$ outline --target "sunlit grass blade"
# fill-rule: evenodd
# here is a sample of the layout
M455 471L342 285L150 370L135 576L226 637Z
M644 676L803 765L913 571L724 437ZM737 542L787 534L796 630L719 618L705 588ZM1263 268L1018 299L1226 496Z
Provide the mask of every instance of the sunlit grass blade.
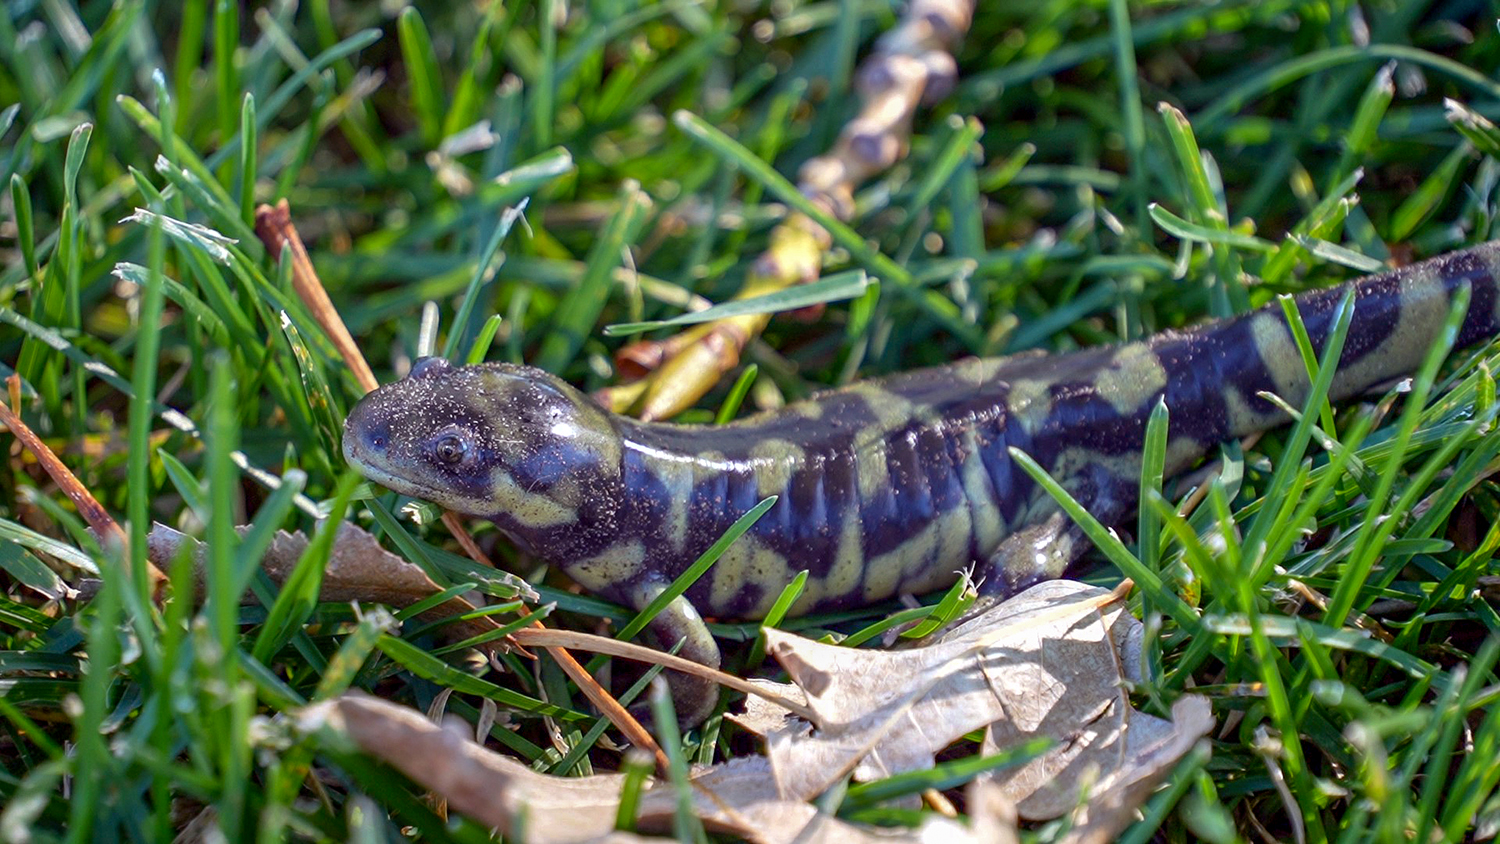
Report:
M755 382L759 369L756 364L749 364L740 374L722 402L715 416L716 424L725 424L735 418L745 397Z
M265 663L299 630L311 614L316 603L326 565L358 477L355 473L346 473L340 480L329 514L315 534L284 583L254 643L252 654L256 660Z
M1500 128L1487 118L1457 100L1444 99L1445 117L1451 125L1481 152L1494 158L1500 158Z
M1153 202L1148 208L1149 215L1159 226L1169 233L1184 240L1225 245L1260 252L1270 253L1276 250L1275 244L1260 238L1223 229L1217 229L1189 222Z
M616 634L616 638L627 640L641 631L669 604L694 584L722 555L727 548L754 525L778 500L777 496L769 496L742 515L687 569L648 603L639 613Z
M926 770L900 773L875 781L851 785L840 809L841 813L849 813L887 801L931 789L943 791L968 782L985 773L1020 765L1040 756L1053 747L1055 743L1051 738L1043 736L1023 741L989 756L978 755L962 759L948 761Z
M1412 382L1412 389L1402 413L1393 445L1394 452L1382 473L1376 493L1372 497L1371 506L1377 513L1384 508L1400 474L1401 459L1416 427L1434 382L1438 368L1451 350L1471 298L1471 288L1466 283L1453 294L1448 315L1438 336L1432 344ZM1353 609L1378 558L1380 542L1389 537L1396 525L1396 518L1383 520L1369 519L1361 526L1359 544L1330 600L1325 619L1332 626L1342 625L1348 614Z
M424 144L429 147L435 147L440 139L442 123L442 79L427 27L416 7L406 7L400 14L397 27L404 66L409 77L412 107L418 119Z
M412 644L390 635L382 635L378 641L378 648L395 662L418 676L459 692L491 698L500 704L520 711L572 721L584 720L586 716L518 693L478 678L451 666Z
M1164 479L1169 421L1169 411L1164 399L1156 402L1148 419L1142 453L1142 467L1139 485L1139 501L1148 503L1154 495L1160 495ZM1137 527L1138 555L1143 566L1154 571L1159 571L1160 548L1159 544L1160 522L1155 509L1148 506L1141 506Z
M751 298L726 301L703 310L683 314L668 319L608 325L602 331L607 336L621 336L639 333L665 327L696 324L734 316L787 311L815 305L846 300L862 295L874 282L861 270L852 270L822 278L816 281Z
M1436 169L1425 179L1418 186L1392 214L1389 225L1388 239L1399 242L1408 238L1416 228L1434 212L1456 182L1459 172L1470 160L1471 152L1467 146L1459 146L1446 155Z
M241 91L236 58L240 35L239 18L240 11L238 3L228 0L216 0L213 24L214 63L217 92L215 99L221 144L235 134L235 119L234 106Z
M515 224L522 216L529 202L524 199L514 207L505 209L489 240L479 254L474 272L455 317L441 356L451 360L462 342L463 336L476 302L481 285L492 273L491 265L500 246ZM489 336L493 337L495 328L489 328Z
M236 193L238 197L241 217L246 226L252 226L254 222L255 185L258 172L258 133L256 115L255 99L252 93L246 92L243 98L240 119L240 136L241 146L237 178Z
M498 314L492 314L484 323L466 355L465 363L470 364L480 363L487 359L490 347L504 319Z
M240 536L233 563L234 577L228 592L238 596L243 595L255 573L260 567L263 556L272 543L287 517L293 512L296 496L300 494L306 483L306 474L293 468L282 475L282 485L267 497L245 532Z
M35 283L39 278L40 274L37 256L32 208L30 194L24 181L18 174L12 174L10 181L10 188L13 212L17 229L17 241L21 250L23 265L29 278Z
M1352 288L1343 297L1333 313L1332 325L1324 342L1324 351L1304 405L1304 416L1295 423L1264 495L1266 501L1281 501L1294 476L1312 435L1313 409L1321 407L1328 394L1353 316L1355 297ZM1270 574L1271 561L1260 558L1274 525L1274 514L1262 509L1252 520L1242 544L1246 558L1251 563L1254 582L1261 583Z

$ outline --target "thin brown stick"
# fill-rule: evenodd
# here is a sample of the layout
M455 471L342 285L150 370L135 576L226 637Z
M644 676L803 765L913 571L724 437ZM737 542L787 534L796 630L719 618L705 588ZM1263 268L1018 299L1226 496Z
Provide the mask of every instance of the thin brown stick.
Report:
M649 732L605 689L597 681L564 647L553 645L545 648L562 669L578 686L580 691L635 745L653 754L660 775L667 776L669 760ZM444 512L443 520L475 562L494 568L495 564L473 541L454 512ZM552 632L539 621L533 621L531 630L517 631L524 634L535 631ZM524 647L513 633L509 638L520 647Z
M468 556L476 562L495 569L494 564L476 543L468 532L462 521L461 517L451 511L444 511L441 519Z
M378 384L369 366L333 305L315 271L301 239L291 221L289 205L284 198L274 207L263 204L256 209L255 218L256 233L273 256L279 256L285 246L289 246L292 258L292 284L299 296L350 367L357 381L366 392L376 389Z
M129 544L124 531L108 512L45 443L7 406L0 404L0 421L34 457L61 490L74 504L81 517L86 521L106 548L117 548L126 555ZM151 585L152 592L155 597L166 580L165 575L148 560L143 560ZM7 380L7 387L13 402L19 404L19 375L12 374ZM133 563L126 556L127 566Z
M283 199L276 207L261 205L256 212L256 232L271 253L278 256L282 253L282 244L289 244L294 288L341 354L365 392L376 390L379 385L362 353L353 340L322 284L290 216L289 204ZM634 744L652 754L662 775L668 771L668 758L648 731L561 646L547 647L548 652L591 702ZM468 555L478 563L494 568L494 564L473 541L457 514L446 511L441 519ZM536 628L547 629L538 621L533 623Z
M654 664L707 679L724 686L768 700L815 724L819 721L815 712L804 704L733 675L676 655L607 637L575 631L524 629L514 634L519 644L546 647L565 644L578 649Z

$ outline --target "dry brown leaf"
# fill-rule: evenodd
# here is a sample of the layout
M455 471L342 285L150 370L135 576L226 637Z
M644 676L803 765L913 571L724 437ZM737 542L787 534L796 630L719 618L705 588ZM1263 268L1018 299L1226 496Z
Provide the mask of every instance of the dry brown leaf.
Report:
M451 808L511 837L524 827L527 842L578 842L606 836L612 829L623 775L608 774L576 778L553 777L535 772L521 763L486 750L459 731L445 729L412 710L364 694L351 693L334 700L309 706L298 715L301 727L311 732L327 726L351 739L359 750L387 762L427 789L446 800Z
M334 730L333 740L351 739L357 749L384 761L448 802L451 809L531 844L577 844L581 842L654 840L612 832L623 775L608 774L571 778L541 774L516 761L490 751L469 740L467 730L443 729L413 710L356 692L305 708L298 717L301 728L310 731ZM991 830L1015 829L1002 811L987 810L997 801L971 798L976 810L974 830L946 818L934 818L915 831L865 829L823 814L807 803L779 799L765 758L750 757L695 771L692 776L694 811L710 829L761 844L949 841L958 843L1004 841ZM675 789L666 782L648 782L637 817L638 828L648 831L670 830L676 799Z
M442 590L421 568L382 548L374 536L356 525L347 522L340 525L323 578L319 598L326 602L362 601L405 608ZM148 558L158 566L168 568L185 542L196 558L195 575L201 588L205 546L194 538L157 523L148 535ZM309 541L302 532L279 531L262 559L262 567L273 582L281 584L290 576ZM497 624L487 616L454 622L444 628L444 636L460 640L496 629ZM465 599L454 597L419 615L421 621L434 621L474 611L475 607ZM493 577L504 578L517 589L521 597L534 601L537 597L524 582L497 572Z
M1173 768L1215 725L1209 700L1200 696L1183 696L1172 706L1172 721L1163 723L1167 729L1144 737L1134 730L1126 735L1125 761L1100 780L1074 815L1072 828L1061 844L1104 844L1112 840L1135 819L1137 810ZM1135 719L1149 717L1136 712Z
M822 644L776 630L767 630L767 648L807 694L809 706L817 713L817 730L808 735L791 726L768 733L768 753L783 797L804 800L823 791L849 771L863 782L933 766L933 755L967 733L998 721L1038 722L1045 713L1034 710L1037 700L1049 700L1051 734L1062 740L1097 717L1121 696L1117 642L1127 642L1134 619L1122 609L1113 592L1070 581L1053 581L1031 588L970 621L944 640L922 648L891 652L858 650Z
M751 678L747 681L756 688L764 691L767 695L754 694L748 695L744 702L745 710L742 714L726 713L725 718L758 736L764 737L773 732L789 727L805 732L810 732L813 726L806 721L796 718L794 713L774 702L775 698L788 698L806 706L806 695L801 688L793 684L785 684L759 678Z
M988 725L986 755L1038 737L1052 737L1058 745L1026 765L994 775L1001 795L1026 819L1053 818L1074 810L1086 785L1098 795L1113 795L1115 813L1094 801L1095 818L1128 816L1167 770L1213 725L1211 711L1202 699L1183 699L1170 722L1133 710L1123 690L1124 681L1138 679L1142 628L1111 592L1070 581L1053 581L1033 587L963 625L935 644L903 652L862 651L817 643L778 631L768 631L768 648L807 695L808 705L816 714L816 731L765 701L752 701L740 723L767 736L770 762L782 798L808 800L847 773L866 781L932 766L934 754L968 732Z

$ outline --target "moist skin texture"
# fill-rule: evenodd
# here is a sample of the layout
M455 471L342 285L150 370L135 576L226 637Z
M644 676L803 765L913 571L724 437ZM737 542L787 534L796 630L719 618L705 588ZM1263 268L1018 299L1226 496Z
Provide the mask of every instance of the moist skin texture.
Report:
M1311 385L1280 306L1273 305L1237 318L1131 343L1064 354L969 360L859 383L721 427L644 423L608 412L556 376L530 367L493 363L457 367L435 357L421 360L407 378L374 391L350 411L343 440L346 459L378 483L467 515L489 518L521 548L557 567L594 593L638 609L645 606L753 505L774 494L777 502L694 586L659 615L653 630L665 645L683 641L681 655L716 667L720 655L700 616L760 618L799 570L810 574L793 613L860 607L898 595L944 589L972 565L989 600L1062 573L1086 547L1079 531L1009 457L1010 446L1029 454L1104 524L1119 522L1134 511L1146 419L1159 401L1171 410L1166 469L1169 475L1188 468L1216 444L1281 424L1287 417L1262 392L1301 407ZM1500 244L1488 244L1354 282L1356 304L1330 397L1339 400L1414 370L1440 332L1455 291L1467 283L1473 295L1456 344L1470 345L1500 330L1496 284ZM1299 296L1299 312L1320 355L1346 287ZM686 722L708 713L712 688L675 675L674 694Z

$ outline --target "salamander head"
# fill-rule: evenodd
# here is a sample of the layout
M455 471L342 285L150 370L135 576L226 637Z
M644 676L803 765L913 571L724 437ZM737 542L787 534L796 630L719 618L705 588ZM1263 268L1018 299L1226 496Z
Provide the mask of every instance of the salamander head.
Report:
M590 498L603 495L619 482L621 437L608 413L564 381L535 368L497 363L455 367L439 357L419 359L407 378L372 391L351 410L344 426L343 451L347 461L370 479L396 491L432 501L458 513L491 518L518 539L535 538L540 532L580 521L580 510L597 511L598 502L587 508Z

